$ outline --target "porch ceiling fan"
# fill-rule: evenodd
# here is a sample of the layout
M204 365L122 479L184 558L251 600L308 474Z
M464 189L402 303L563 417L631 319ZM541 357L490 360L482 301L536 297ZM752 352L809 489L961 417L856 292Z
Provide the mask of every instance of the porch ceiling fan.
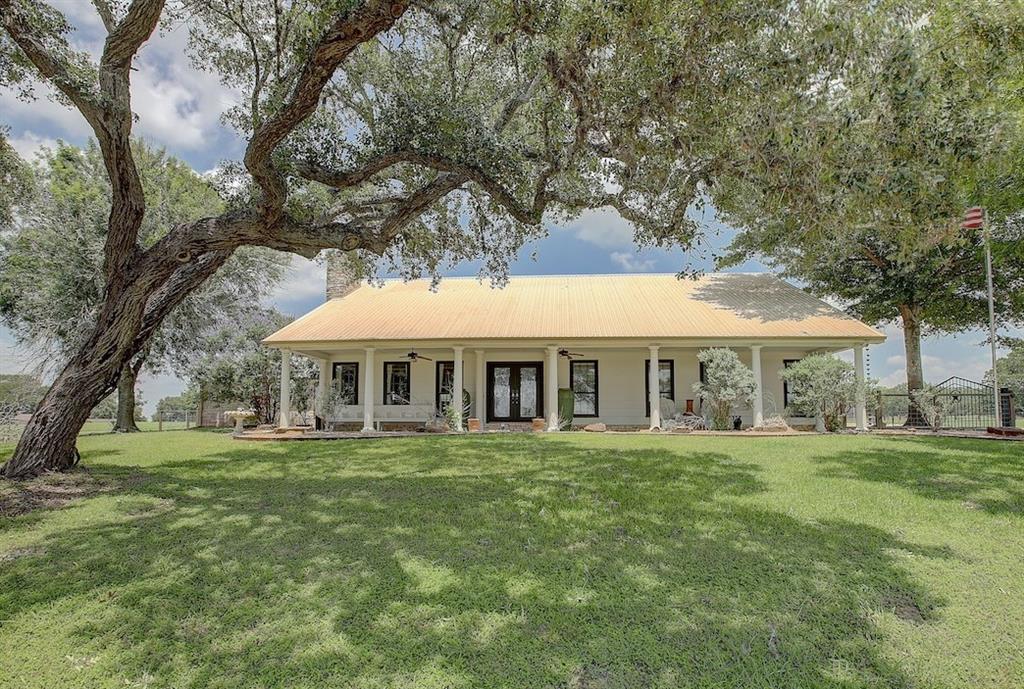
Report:
M419 354L414 350L409 352L404 356L413 362L418 360L433 361L433 359Z
M558 350L558 355L567 358L571 360L575 357L580 357L584 354L569 351L569 350L563 348Z

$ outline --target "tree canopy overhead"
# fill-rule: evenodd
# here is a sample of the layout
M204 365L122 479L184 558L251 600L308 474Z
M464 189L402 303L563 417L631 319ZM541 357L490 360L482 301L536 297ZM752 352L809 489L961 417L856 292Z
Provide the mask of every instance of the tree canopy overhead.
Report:
M320 219L310 227L290 227L282 248L310 255L325 247L355 248L366 263L413 277L465 259L482 259L485 272L500 280L519 246L542 233L543 216L573 215L585 209L610 206L635 225L638 243L653 245L688 245L698 229L684 212L735 158L727 134L731 115L739 108L754 110L774 102L776 91L804 87L819 69L834 69L841 59L821 53L819 38L841 33L836 17L783 2L655 3L474 2L465 0L389 5L402 19L343 58L317 54L317 27L337 13L339 3L296 3L275 14L267 2L208 3L189 24L198 66L218 71L226 86L242 89L248 96L226 114L229 122L253 141L236 170L239 206L274 203L287 220ZM309 89L320 89L319 105L305 99ZM306 72L313 64L334 77ZM275 152L262 161L267 146Z
M727 266L756 256L805 284L816 295L839 299L852 313L872 323L899 322L904 329L909 390L923 387L920 343L922 332L957 332L988 323L983 234L960 226L967 207L985 204L992 224L997 317L1004 323L1024 320L1024 180L1019 77L1024 56L1024 13L1016 3L936 3L921 22L882 24L873 49L852 56L838 81L796 95L789 108L762 114L749 125L770 132L740 139L749 159L736 175L720 178L715 200L726 219L743 228L720 263Z
M94 3L108 34L98 63L71 49L68 24L59 10L36 0L0 0L0 78L9 83L45 79L87 120L98 140L113 193L103 258L104 300L91 333L38 408L5 472L13 477L73 463L76 427L171 310L243 245L257 245L311 256L326 248L354 252L368 271L381 265L407 276L438 273L445 264L474 257L500 282L517 247L543 231L542 219L610 206L634 224L639 244L689 246L698 229L684 211L748 161L741 153L759 149L757 116L790 108L798 97L840 77L851 57L874 45L876 26L913 25L926 9L911 2L880 4L866 0L803 3L775 0L694 3L686 1L609 3L549 0L327 1L221 0L166 5L162 0ZM235 175L226 212L179 226L149 247L138 243L146 206L132 149L131 62L162 20L189 26L193 59L245 95L225 116L247 141L242 160L225 168Z

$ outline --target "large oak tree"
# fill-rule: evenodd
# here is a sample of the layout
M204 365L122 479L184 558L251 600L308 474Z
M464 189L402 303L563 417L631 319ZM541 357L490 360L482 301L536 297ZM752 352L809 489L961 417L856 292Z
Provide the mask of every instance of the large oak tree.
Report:
M754 136L738 132L737 139L748 158L741 173L722 180L715 199L724 216L742 229L720 262L727 265L758 257L817 294L838 300L853 314L871 323L899 323L904 334L908 391L924 388L921 346L922 334L958 332L988 325L984 235L960 227L965 208L981 203L990 211L997 317L1002 324L1024 322L1024 151L1019 102L1019 75L1024 62L1024 14L1016 3L935 3L925 21L889 24L876 33L875 49L854 55L838 78L807 92L794 94L788 108L760 113L745 124Z
M9 327L22 345L34 352L43 373L53 372L78 350L104 297L102 266L111 191L105 175L102 156L94 143L82 149L60 142L37 158L32 195L22 194L10 231L0 233L0 321ZM182 376L200 352L201 338L257 309L261 299L283 274L282 255L267 249L249 248L237 251L208 281L189 295L172 311L143 348L122 370L118 380L114 431L136 432L136 382L144 366L154 374L168 367ZM175 158L136 139L132 148L148 208L138 232L138 243L145 248L160 240L175 225L221 211L222 203L212 184Z
M59 10L35 0L0 0L0 79L44 79L89 122L102 152L112 191L103 263L104 299L89 334L39 405L3 473L12 478L75 464L75 435L95 402L112 389L122 368L141 350L169 312L242 246L255 245L311 256L325 249L339 249L406 275L437 274L445 263L475 257L500 281L519 246L542 233L544 217L571 216L589 208L612 207L634 224L639 244L688 246L697 231L685 210L735 165L730 123L738 114L782 108L784 94L807 90L842 65L846 50L871 38L849 18L873 19L880 10L874 2L793 3L788 0L625 2L496 1L217 0L169 5L160 0L94 1L108 33L97 64L72 49L67 39L71 28ZM225 168L238 174L227 211L179 226L150 247L141 246L137 236L147 210L132 150L131 70L133 61L163 18L189 27L195 63L218 72L225 83L245 96L225 117L247 140L243 160Z

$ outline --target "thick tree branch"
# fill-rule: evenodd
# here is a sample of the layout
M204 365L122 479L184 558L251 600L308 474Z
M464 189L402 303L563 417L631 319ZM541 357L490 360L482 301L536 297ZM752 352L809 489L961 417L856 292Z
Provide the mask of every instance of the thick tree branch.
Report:
M366 161L359 167L343 171L330 169L312 160L300 160L292 162L290 166L292 172L302 178L320 183L336 189L346 189L365 182L375 175L395 165L405 162L410 162L411 151L396 151L382 154Z
M116 27L116 21L109 3L108 0L93 0L93 4L97 12L100 17L106 31L109 33Z
M553 171L550 167L541 176L537 192L530 207L520 203L513 193L494 177L479 167L440 156L406 150L383 154L366 162L362 167L350 171L334 172L312 161L304 161L293 164L293 170L302 177L339 189L347 188L363 182L378 173L392 166L402 163L413 164L446 173L452 173L460 179L460 184L470 181L477 183L498 203L502 206L517 220L525 224L539 224L548 199L545 194L546 184Z
M534 197L530 206L524 206L498 181L478 167L444 158L406 150L384 153L363 163L361 167L346 171L332 171L311 161L296 161L293 170L302 177L341 189L357 185L390 167L402 163L418 164L443 173L419 190L396 202L390 214L381 222L379 230L370 238L364 232L361 246L382 253L407 224L427 210L431 205L469 181L478 183L519 221L531 225L538 224L550 199L547 195L547 184L558 169L554 164L548 165L541 174L536 185ZM511 122L518 110L532 98L542 80L543 72L538 70L506 103L494 128L495 134L500 134Z
M407 9L407 3L402 0L391 2L380 0L369 0L336 20L326 31L303 66L289 98L276 114L268 118L253 135L245 152L244 160L246 167L263 192L262 211L270 223L280 218L287 195L287 187L283 176L273 165L270 157L278 145L303 121L316 110L322 91L338 67L360 44L389 29Z
M183 265L175 271L169 279L149 298L143 315L141 327L135 339L135 347L140 348L146 344L171 311L176 307L193 291L216 272L231 257L233 250L221 250L208 253L189 263Z
M0 0L0 15L5 29L43 76L68 97L91 126L99 143L112 189L112 201L104 259L107 292L116 298L127 284L128 268L138 253L137 234L145 211L142 185L130 150L132 119L129 76L132 58L155 28L164 5L164 0L133 0L121 21L108 33L98 71L99 94L81 74L76 74L73 66L47 48L45 37L35 34L31 21L20 5L10 0ZM102 0L96 4L105 25L113 25L113 16L108 5Z
M100 64L101 70L127 70L130 66L131 61L143 43L148 40L156 26L164 6L164 0L133 0L124 17L107 36Z
M108 35L100 62L99 79L105 107L100 127L94 127L112 188L112 199L104 256L104 263L107 291L116 296L126 285L129 268L139 254L138 233L145 211L144 193L131 149L131 132L133 116L131 111L130 72L132 58L155 29L164 5L164 0L133 0L124 17Z
M9 0L0 0L0 20L5 30L39 72L41 76L50 82L76 106L94 130L101 125L102 112L99 95L81 75L76 73L76 68L62 57L54 54L47 46L44 36L37 34L30 18L19 3Z
M380 253L410 222L428 209L431 205L458 188L468 181L467 177L451 173L445 173L415 192L398 204L381 225L380 230L373 243L381 249Z

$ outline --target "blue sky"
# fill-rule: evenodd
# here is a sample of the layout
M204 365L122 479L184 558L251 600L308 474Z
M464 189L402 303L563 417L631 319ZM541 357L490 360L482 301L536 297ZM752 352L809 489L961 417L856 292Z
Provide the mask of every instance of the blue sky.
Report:
M203 173L225 159L238 159L244 144L220 122L220 113L238 101L241 94L220 84L216 76L193 69L185 57L186 31L182 27L156 35L142 50L133 73L133 107L138 117L135 132L164 147ZM713 251L727 244L734 230L716 221L711 210L700 217L709 231L704 251L687 255L680 251L639 251L633 246L631 226L609 209L591 212L567 225L548 225L549 236L524 248L513 264L512 275L641 272L678 272L682 267L710 269ZM46 87L40 87L35 101L21 102L11 93L0 93L0 123L9 126L12 145L24 156L31 157L40 148L61 139L81 145L89 138L89 128L79 115L48 98ZM990 366L984 332L973 331L927 338L923 346L926 378L936 382L954 374L979 380ZM287 280L266 299L283 311L299 316L324 300L323 268L318 263L295 257ZM882 327L889 340L869 350L870 375L888 385L903 381L905 366L900 329L890 325ZM69 2L63 6L77 29L74 40L78 46L96 55L101 45L101 25L88 2ZM17 346L10 332L0 326L0 372L19 372L32 365L31 355ZM180 392L185 383L171 376L144 376L140 384L149 414L160 397ZM476 266L464 265L450 275L475 275ZM747 272L765 270L761 264L750 263L734 269Z

